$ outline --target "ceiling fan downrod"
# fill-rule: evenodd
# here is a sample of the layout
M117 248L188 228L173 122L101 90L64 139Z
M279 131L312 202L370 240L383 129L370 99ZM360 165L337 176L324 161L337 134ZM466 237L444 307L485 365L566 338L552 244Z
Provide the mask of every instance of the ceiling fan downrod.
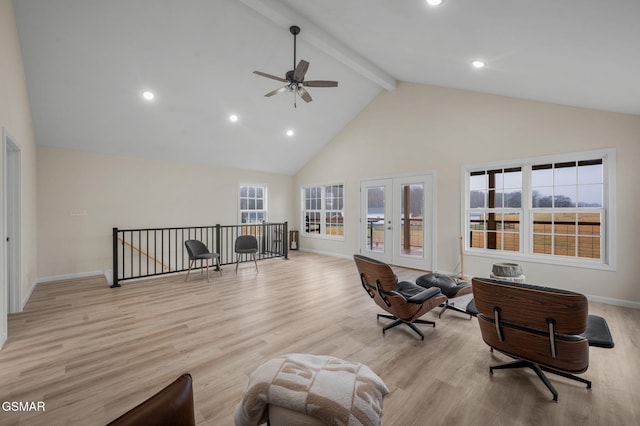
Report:
M296 67L296 44L297 36L300 32L300 27L294 25L290 27L290 32L294 37L294 49L293 66L294 71Z

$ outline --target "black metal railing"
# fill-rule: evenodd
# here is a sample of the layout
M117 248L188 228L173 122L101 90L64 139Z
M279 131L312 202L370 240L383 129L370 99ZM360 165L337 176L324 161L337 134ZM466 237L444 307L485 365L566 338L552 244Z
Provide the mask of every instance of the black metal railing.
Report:
M113 277L112 288L120 287L120 281L149 277L186 271L189 265L189 257L184 242L193 239L202 241L211 252L218 253L221 265L236 263L236 255L234 251L236 237L242 235L253 235L257 238L260 249L257 258L262 259L277 257L288 258L288 224L286 222L253 224L180 227L137 229L123 229L113 228L112 238L113 254ZM242 254L239 261L244 262L251 259ZM198 270L203 265L195 265Z

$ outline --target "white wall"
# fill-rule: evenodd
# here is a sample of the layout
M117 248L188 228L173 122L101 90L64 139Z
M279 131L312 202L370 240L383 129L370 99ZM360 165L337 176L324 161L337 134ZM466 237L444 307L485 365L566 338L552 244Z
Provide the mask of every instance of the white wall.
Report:
M282 175L231 169L216 169L204 166L106 155L49 147L37 146L38 183L38 275L41 282L63 276L111 270L111 235L113 226L122 229L177 226L226 225L238 223L238 190L241 183L265 184L268 188L269 222L292 221L293 205L291 195L293 191L293 177ZM74 213L87 212L82 216L71 215L72 209Z
M15 21L12 0L0 0L0 125L6 128L21 148L22 166L22 219L22 299L26 298L35 284L36 274L36 213L35 144L23 65ZM0 347L6 337L7 324L6 319L6 300L7 288L5 264L5 241L0 246ZM3 170L0 174L0 200L4 201ZM0 229L4 230L4 206L0 210ZM0 164L3 164L4 151L0 149Z
M346 182L346 239L341 242L301 236L301 248L350 257L358 248L359 184L361 178L429 171L437 171L437 271L452 272L459 263L459 237L461 233L461 165L612 147L617 148L618 239L616 243L618 268L614 272L521 262L528 282L584 292L597 300L608 299L612 302L631 301L634 306L640 307L639 261L640 243L639 221L640 199L637 195L637 186L640 179L640 116L618 114L417 84L401 83L395 91L383 92L295 177L296 225L300 229L300 186L342 180ZM465 275L488 276L496 259L473 256L465 256Z

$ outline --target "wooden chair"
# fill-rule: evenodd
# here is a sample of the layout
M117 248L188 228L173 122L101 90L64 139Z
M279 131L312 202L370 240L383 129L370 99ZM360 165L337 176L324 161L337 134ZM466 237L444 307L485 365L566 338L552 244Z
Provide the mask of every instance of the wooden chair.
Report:
M484 342L494 349L517 360L513 362L489 367L490 374L496 369L530 368L536 373L553 395L553 400L558 401L558 393L545 374L545 371L586 384L591 389L591 382L575 375L586 371L589 364L589 351L588 324L594 321L603 326L598 340L608 340L611 344L593 344L597 346L613 347L613 343L607 326L603 318L588 315L588 302L585 296L578 293L545 287L481 278L473 278L472 283L475 304L478 311L478 320Z
M165 425L180 426L191 426L195 425L195 418L192 379L191 374L185 373L173 382L148 399L133 408L108 424L108 426L161 426Z
M384 317L395 321L383 327L383 334L389 329L401 324L406 324L424 340L424 335L421 330L416 327L416 323L435 325L433 321L418 319L435 307L444 303L447 299L437 287L426 289L407 281L398 282L397 277L389 265L385 263L359 255L354 255L355 262L360 275L361 283L367 293L379 307L391 314L377 314L377 318Z
M188 272L185 278L185 282L187 281L193 264L198 260L206 261L207 281L209 283L209 261L213 262L214 258L216 261L216 267L222 276L222 270L220 266L219 256L218 253L210 252L205 244L198 240L187 240L185 243L189 258L189 263Z
M243 254L252 256L257 271L258 273L258 267L256 257L256 255L259 251L258 242L256 237L252 235L242 235L237 237L235 244L234 252L236 253L236 274L240 260L241 255Z

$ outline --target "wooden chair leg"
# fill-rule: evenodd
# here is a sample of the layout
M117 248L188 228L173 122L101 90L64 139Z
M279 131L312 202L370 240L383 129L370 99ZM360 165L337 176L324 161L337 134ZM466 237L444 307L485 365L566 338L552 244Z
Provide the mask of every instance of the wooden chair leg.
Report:
M252 253L253 258L255 265L257 273L258 271L259 273L258 266L255 253Z
M220 276L222 276L223 275L220 263L219 255L217 258L216 256L216 260L218 271L220 272Z
M209 282L209 272L210 264L209 259L206 259L205 262L206 268L207 282Z
M188 272L185 279L185 283L187 281L189 276L190 272L193 262L195 262L195 260L191 261L190 261L188 269Z
M238 252L236 255L236 266L235 270L237 274L237 272L239 263L240 254Z

